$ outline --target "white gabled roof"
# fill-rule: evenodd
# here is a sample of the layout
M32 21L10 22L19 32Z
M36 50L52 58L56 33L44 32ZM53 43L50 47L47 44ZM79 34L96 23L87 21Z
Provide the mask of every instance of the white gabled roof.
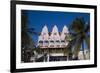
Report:
M55 39L60 40L60 37L57 26L55 24L54 26L51 33L50 38L50 39L57 40Z
M63 33L69 33L67 26L64 25L62 32Z
M44 33L48 34L48 29L46 25L45 25L42 30L41 35L44 35Z
M50 34L49 36L49 32L47 26L45 25L42 30L41 35L40 35L38 40L64 40L66 35L69 33L67 26L65 24L62 30L61 34L60 34L56 25L54 25L54 26L51 33ZM65 33L66 33L66 34L65 35Z
M55 24L52 30L53 31L49 33L48 30L47 26L45 25L42 30L41 34L38 38L38 42L41 41L48 41L49 43L50 44L46 43L43 43L42 45L42 49L44 47L45 49L45 45L47 48L47 45L50 49L50 45L53 45L57 47L57 45L60 45L60 48L63 47L61 45L67 45L69 43L67 41L63 43L60 41L65 40L65 36L69 33L68 29L65 25L63 28L61 33L60 34L56 25ZM52 44L53 43L51 43L52 39L54 42L57 42ZM65 35L65 33L66 33L66 34ZM38 44L39 46L39 43Z
M61 38L60 36L61 40L63 40L65 39L65 37L69 32L67 26L64 25L63 30L62 28ZM65 34L66 34L66 35L65 35Z
M48 30L47 26L45 25L43 28L40 36L42 40L48 40L49 37Z

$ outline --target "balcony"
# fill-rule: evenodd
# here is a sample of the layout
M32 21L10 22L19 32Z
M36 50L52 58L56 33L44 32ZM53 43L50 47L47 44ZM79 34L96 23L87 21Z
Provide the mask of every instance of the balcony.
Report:
M47 40L43 42L43 46L46 47L50 46L49 45L49 40L48 42Z
M54 41L52 39L49 43L49 47L54 47Z
M39 44L38 44L41 48L43 45L43 41L39 41Z
M55 40L56 46L55 47L59 48L60 46L60 41L58 39L56 42Z

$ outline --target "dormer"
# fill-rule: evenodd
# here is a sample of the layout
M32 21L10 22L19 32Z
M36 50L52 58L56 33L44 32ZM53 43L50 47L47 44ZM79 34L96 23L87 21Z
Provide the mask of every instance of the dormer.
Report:
M60 38L57 26L55 24L54 26L51 33L50 38L50 39L55 40L60 40Z
M45 25L42 30L41 34L40 35L40 40L48 40L49 37L48 30L47 26Z
M64 40L66 36L66 34L67 36L69 32L67 26L64 26L62 30L61 36L61 40Z

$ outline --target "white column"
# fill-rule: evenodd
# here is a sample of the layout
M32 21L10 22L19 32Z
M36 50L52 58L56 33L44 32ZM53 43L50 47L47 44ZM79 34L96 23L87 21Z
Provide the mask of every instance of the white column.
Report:
M49 54L47 54L47 62L49 62Z

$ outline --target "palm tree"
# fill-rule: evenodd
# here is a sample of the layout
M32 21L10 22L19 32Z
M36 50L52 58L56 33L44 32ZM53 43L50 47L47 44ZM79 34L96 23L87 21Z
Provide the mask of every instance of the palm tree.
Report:
M76 40L74 36L74 35L69 33L69 34L66 35L65 40L68 41L68 46L67 44L66 49L68 60L72 60L72 55L73 45L74 45Z
M22 52L21 50L22 55L21 59L22 58L21 60L25 62L29 62L33 52L32 53L32 48L36 47L35 46L35 44L31 36L31 33L33 35L35 33L33 28L29 28L28 25L28 16L26 11L22 11L22 15L21 18L22 16L21 21L22 19L21 25L22 23L21 28L21 42L22 46L21 44ZM23 53L24 50L24 55Z
M69 47L67 48L71 48L71 50L74 48L73 54L77 60L78 56L78 55L80 51L80 48L82 48L84 59L86 59L84 51L86 49L84 47L86 43L87 46L89 51L90 51L89 47L90 49L90 36L89 31L90 33L90 28L89 24L85 24L87 23L83 20L85 19L81 17L82 18L76 18L72 23L70 27L71 31L71 36L74 36L70 38L72 39L70 40L68 45Z

